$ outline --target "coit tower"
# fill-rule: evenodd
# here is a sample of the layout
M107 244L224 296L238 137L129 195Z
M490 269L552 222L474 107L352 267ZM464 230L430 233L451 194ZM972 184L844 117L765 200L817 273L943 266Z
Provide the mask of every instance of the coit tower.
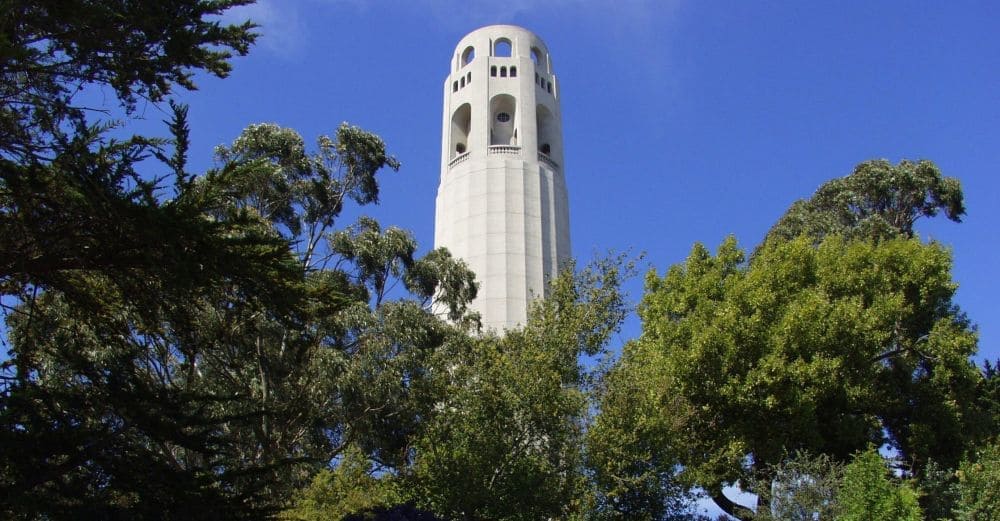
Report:
M559 84L553 70L551 57L542 39L522 27L495 24L476 30L461 39L455 50L444 86L441 177L436 203L435 246L448 248L454 256L463 259L476 274L480 287L472 308L480 313L484 327L501 332L525 323L530 300L546 296L547 285L570 255L570 242L567 192L565 183Z

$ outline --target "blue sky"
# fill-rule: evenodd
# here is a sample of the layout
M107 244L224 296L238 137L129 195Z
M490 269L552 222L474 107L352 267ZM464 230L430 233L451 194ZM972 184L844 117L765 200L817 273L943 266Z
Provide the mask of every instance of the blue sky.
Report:
M1000 32L1000 2L817 2L512 0L505 2L452 1L266 0L226 17L255 19L264 35L248 57L237 59L230 79L201 78L199 91L179 96L191 105L192 167L210 168L212 146L232 141L247 124L268 121L295 128L310 142L345 120L380 134L404 167L383 177L382 205L363 212L412 231L425 250L433 244L434 200L438 183L443 83L455 45L463 35L485 24L512 23L532 30L547 42L561 87L566 168L574 255L583 262L609 250L645 252L649 265L660 271L684 259L696 240L714 249L729 233L750 249L794 200L810 196L823 181L847 174L865 159L930 159L963 183L968 214L960 225L940 218L918 224L920 234L952 246L955 259L954 276L960 285L956 301L980 328L980 358L1000 359L1000 279L996 275L1000 218ZM619 340L637 335L639 325L631 319ZM164 115L151 106L144 117L156 124ZM641 281L628 285L634 301L641 297Z

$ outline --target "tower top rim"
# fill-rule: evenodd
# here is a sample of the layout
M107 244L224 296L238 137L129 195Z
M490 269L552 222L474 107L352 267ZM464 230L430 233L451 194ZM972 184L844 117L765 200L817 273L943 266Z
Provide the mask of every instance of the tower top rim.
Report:
M460 52L481 37L493 38L518 36L525 37L531 42L531 46L537 48L548 54L548 48L544 41L539 36L529 29L521 26L510 24L492 24L482 26L465 34L458 42L455 48L456 53Z
M464 37L484 30L501 29L505 30L508 29L513 29L528 32L537 37L534 32L527 28L522 26L511 24L487 24L489 25L484 25L477 28L468 32Z

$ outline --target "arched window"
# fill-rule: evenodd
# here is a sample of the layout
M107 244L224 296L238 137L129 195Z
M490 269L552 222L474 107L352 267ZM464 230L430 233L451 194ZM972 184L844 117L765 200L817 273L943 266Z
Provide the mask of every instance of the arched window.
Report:
M454 83L453 81L453 92L457 92L459 87L458 82L459 81L455 81Z
M472 71L468 72L466 76L467 82L467 83L471 83L471 76L472 76L471 72Z
M461 58L461 62L462 66L467 65L473 61L475 57L475 50L472 46L468 46L463 52Z
M494 56L499 57L512 57L512 46L511 41L505 38L501 38L496 41L494 45Z
M516 118L516 102L514 97L508 94L500 94L491 98L490 107L490 145L517 145L516 130L515 126Z
M510 77L516 77L517 75L517 70L516 66L511 66L510 69Z
M507 68L504 66L500 68L500 77L507 77Z
M536 107L536 133L538 151L542 154L549 157L552 161L557 161L559 156L559 149L561 142L556 119L548 107L539 103Z
M466 84L466 80L463 76L460 80L460 87L463 88L464 88Z
M471 128L471 106L467 103L461 106L456 110L451 119L451 143L452 157L465 153L468 149L468 140Z
M497 67L495 66L491 66L490 73L491 77L496 77L497 75Z
M534 62L535 66L545 71L545 65L544 56L541 50L536 47L531 47L531 60Z
M550 93L552 93L552 83L549 81L547 81L547 91Z

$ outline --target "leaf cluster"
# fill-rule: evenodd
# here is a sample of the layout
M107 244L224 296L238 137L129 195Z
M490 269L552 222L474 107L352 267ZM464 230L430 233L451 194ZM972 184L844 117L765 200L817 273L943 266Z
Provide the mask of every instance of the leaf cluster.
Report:
M881 239L899 236L914 237L914 223L921 217L934 217L941 211L950 220L960 222L965 210L960 182L955 178L944 176L933 162L926 160L913 161L903 160L895 165L884 159L866 161L857 165L850 175L823 183L811 198L795 202L769 231L761 245L764 246L806 235L818 242L828 235L837 234L848 238Z
M976 335L950 302L956 286L950 280L950 254L939 245L904 239L854 243L832 235L814 247L806 237L767 248L750 265L732 238L724 242L714 256L697 244L684 264L672 267L663 278L650 273L640 313L644 325L641 339L628 345L610 383L633 390L609 393L638 393L638 405L607 402L601 412L633 426L634 443L665 463L656 471L667 474L678 462L684 467L678 478L707 490L719 503L727 502L720 489L727 484L748 483L789 451L804 450L843 459L869 443L892 443L917 470L932 456L957 463L966 441L965 422L975 414L970 408L977 376L967 360L975 349Z
M84 123L86 108L74 102L79 92L91 86L106 86L112 89L127 111L133 110L140 98L155 103L163 100L177 87L194 90L193 74L202 70L221 78L229 74L231 54L245 55L256 37L253 24L226 25L219 22L217 16L236 6L249 4L252 0L207 0L151 2L77 0L65 1L3 0L0 4L0 126L0 157L38 158L56 149L63 122L72 121L74 126Z

